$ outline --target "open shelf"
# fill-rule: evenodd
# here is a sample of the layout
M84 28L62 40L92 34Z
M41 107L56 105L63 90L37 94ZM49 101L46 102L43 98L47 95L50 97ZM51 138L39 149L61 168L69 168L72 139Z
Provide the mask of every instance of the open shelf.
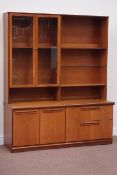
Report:
M50 100L48 101L55 100L56 100L56 88L48 87L42 87L36 88L32 87L34 88L11 88L9 92L10 96L10 100L11 104L13 102L22 102L31 101L29 102L34 101L43 101Z
M76 50L72 49L62 49L61 58L61 75L62 73L61 80L61 84L68 86L71 84L71 85L78 86L85 86L90 85L101 86L106 84L106 76L105 76L107 64L106 58L107 54L108 53L104 50L84 50L80 49Z
M106 40L108 32L107 30L108 18L100 18L84 16L75 16L77 17L71 16L63 16L62 21L62 42L62 47L65 48L98 48L96 49L103 48L107 48L107 40Z
M107 57L107 52L104 50L86 50L88 49L84 50L80 49L76 50L72 49L68 50L70 49L65 50L67 49L62 49L61 57L62 63L62 67L67 67L68 65L68 67L72 66L76 67L79 66L80 67L84 66L88 67L93 66L91 67L107 66L106 55Z
M71 83L71 84L73 83L74 84L78 83L81 84L85 83L83 84L90 84L95 83L93 84L97 83L96 84L100 83L105 84L106 80L106 78L107 77L103 76L106 71L106 68L100 67L98 67L94 68L96 67L91 68L87 67L88 68L79 67L75 69L72 67L70 67L66 69L64 68L62 68L61 73L62 71L61 75L62 73L61 82L63 84L67 84ZM89 76L86 76L87 75Z
M31 48L33 44L32 45L33 41L33 19L32 17L20 16L13 16L12 19L12 42L13 48Z
M101 93L103 89L102 87L95 87L92 86L88 87L62 87L61 90L61 100L73 100L88 99L97 99L101 98Z
M38 20L38 27L39 25L38 36L39 36L38 39L39 48L44 47L49 48L47 47L57 46L57 18L47 18L49 17L45 18L47 17L42 18L44 17L39 17Z
M23 49L19 48L21 49L13 49L12 52L12 85L17 87L17 86L21 87L26 86L31 86L33 83L33 61L32 57L33 57L32 49Z

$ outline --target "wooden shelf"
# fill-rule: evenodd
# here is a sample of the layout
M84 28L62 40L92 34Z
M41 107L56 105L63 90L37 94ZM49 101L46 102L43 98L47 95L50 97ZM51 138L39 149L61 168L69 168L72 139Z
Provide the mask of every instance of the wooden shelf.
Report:
M77 68L106 68L106 65L62 65L63 68L72 68L70 67Z
M33 85L11 85L13 86L9 88L30 88L34 87L32 88L43 87L58 87L60 85L56 84L40 84L36 85L35 86Z
M90 84L62 84L59 86L64 87L84 87L97 86L106 86L106 84L102 83L92 83Z
M32 43L13 43L12 46L14 48L33 48Z
M56 84L39 84L35 87L58 87L60 85Z
M50 43L39 43L38 48L42 49L41 48L43 49L46 48L44 49L49 48L55 48L56 50L57 46L54 46Z
M63 49L106 49L106 47L104 47L98 44L84 44L70 43L62 43L61 46Z
M32 85L13 85L9 87L11 88L30 88L34 87L33 83Z

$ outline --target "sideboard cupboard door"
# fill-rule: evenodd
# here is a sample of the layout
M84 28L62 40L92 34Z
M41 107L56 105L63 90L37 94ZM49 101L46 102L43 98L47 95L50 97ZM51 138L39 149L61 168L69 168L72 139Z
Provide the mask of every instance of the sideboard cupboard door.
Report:
M13 111L13 146L19 146L34 145L39 144L39 114L38 110L17 110Z
M56 143L65 142L65 109L63 108L54 108L50 109L44 109L40 110L40 144Z
M66 108L66 140L67 142L72 141L78 141L79 139L79 128L78 123L79 125L78 121L79 117L80 109L79 107L68 107L70 108Z
M108 107L102 106L92 106L88 107L75 107L67 108L66 111L66 140L67 142L72 141L77 141L101 139L112 138L112 106L106 106Z

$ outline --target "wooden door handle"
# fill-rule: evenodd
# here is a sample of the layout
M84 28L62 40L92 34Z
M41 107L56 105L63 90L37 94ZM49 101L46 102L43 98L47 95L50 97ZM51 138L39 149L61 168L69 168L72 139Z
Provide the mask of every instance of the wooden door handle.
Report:
M89 125L99 125L100 122L98 121L88 121L84 122L80 122L80 125L84 126Z
M64 110L62 109L50 109L46 110L43 110L43 113L51 113L58 112L62 112Z
M90 107L81 107L80 109L81 111L88 110L99 110L99 106L92 106Z
M15 114L17 115L21 115L34 114L38 112L35 110L33 111L15 111Z

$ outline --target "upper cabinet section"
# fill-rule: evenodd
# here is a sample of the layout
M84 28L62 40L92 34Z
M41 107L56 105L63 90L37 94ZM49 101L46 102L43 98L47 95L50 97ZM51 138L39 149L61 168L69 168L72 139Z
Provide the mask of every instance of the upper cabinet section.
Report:
M33 17L29 16L12 16L12 42L13 48L32 48L33 44Z
M107 47L107 40L108 30L107 32L108 18L106 17L101 17L77 16L63 16L62 19L62 48L78 48L97 49L103 49Z
M42 92L42 96L45 96L43 99L51 99L49 94L49 98L47 98L49 93L52 94L52 99L75 99L77 96L77 99L82 98L81 95L84 98L106 98L107 74L107 62L108 40L108 17L85 16L65 15L43 14L21 13L10 12L5 14L5 21L6 25L5 30L5 46L6 62L8 62L8 67L6 72L8 79L8 88L13 88L18 90L22 89L27 88L33 89L35 95L35 89L38 88L39 92ZM44 88L43 92L40 90ZM52 92L50 92L52 87ZM18 93L19 92L13 91L14 92Z

